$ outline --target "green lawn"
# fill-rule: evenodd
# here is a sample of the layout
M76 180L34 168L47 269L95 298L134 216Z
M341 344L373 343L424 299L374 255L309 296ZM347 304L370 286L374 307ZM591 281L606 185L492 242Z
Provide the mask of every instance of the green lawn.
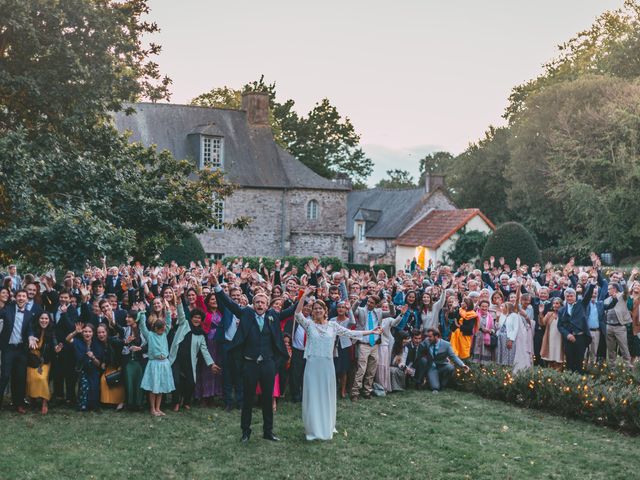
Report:
M0 412L0 479L71 478L173 479L316 478L365 480L369 479L482 478L502 479L545 478L571 479L604 478L608 479L637 478L640 461L640 439L623 435L608 429L483 399L472 394L453 391L435 395L428 392L413 392L360 402L338 401L338 434L332 442L310 443L304 441L300 405L282 404L275 418L275 431L283 441L274 444L261 439L261 415L255 410L254 434L248 446L240 445L239 412L228 413L216 408L199 408L158 419L145 414L103 412L82 415L67 409L55 409L45 418L32 412L22 417L7 411Z

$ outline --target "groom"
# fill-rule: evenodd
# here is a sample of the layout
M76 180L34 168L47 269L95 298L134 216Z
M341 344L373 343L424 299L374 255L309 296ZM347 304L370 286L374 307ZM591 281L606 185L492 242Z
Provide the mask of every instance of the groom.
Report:
M242 442L248 443L251 433L251 427L252 412L258 381L261 386L261 397L263 420L263 438L273 441L280 441L273 433L273 419L272 400L275 377L280 363L288 358L287 352L280 327L280 319L293 315L297 302L287 309L280 312L268 308L268 297L263 293L254 294L252 307L241 307L225 294L220 286L216 275L212 275L211 280L214 286L215 295L219 305L231 311L239 320L238 329L231 344L230 349L239 348L243 364L243 388L244 392L241 418Z

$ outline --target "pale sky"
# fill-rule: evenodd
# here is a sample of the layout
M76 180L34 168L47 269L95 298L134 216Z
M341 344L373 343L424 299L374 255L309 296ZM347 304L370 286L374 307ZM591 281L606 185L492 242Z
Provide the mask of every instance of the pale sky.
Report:
M222 85L237 88L264 75L269 83L276 81L279 100L294 98L297 112L305 114L324 96L354 123L364 149L377 165L369 183L374 184L390 168L404 168L417 176L419 158L432 151L442 149L457 154L481 137L489 125L503 125L502 116L512 87L540 74L542 64L556 56L557 46L591 25L600 12L620 7L624 0L402 0L390 1L368 0L317 1L293 0L252 1L246 0L150 0L151 13L149 19L157 22L162 31L152 38L164 48L158 59L162 72L172 77L172 103L184 103L201 93Z

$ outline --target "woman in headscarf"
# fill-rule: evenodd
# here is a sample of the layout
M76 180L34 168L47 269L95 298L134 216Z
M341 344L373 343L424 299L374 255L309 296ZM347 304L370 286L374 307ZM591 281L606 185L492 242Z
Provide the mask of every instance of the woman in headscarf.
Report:
M206 315L201 309L191 310L191 319L187 321L184 314L183 305L179 303L177 309L177 330L172 344L170 348L169 359L171 364L175 389L172 398L174 411L179 411L181 405L189 410L196 383L196 371L198 356L200 354L209 368L216 374L220 373L220 369L214 362L207 347L203 325Z

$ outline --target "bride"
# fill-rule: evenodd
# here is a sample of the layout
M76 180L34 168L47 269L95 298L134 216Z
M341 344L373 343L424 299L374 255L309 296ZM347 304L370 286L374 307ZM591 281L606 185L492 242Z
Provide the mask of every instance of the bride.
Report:
M302 313L303 305L310 301L309 296L313 289L307 288L296 309L295 320L306 330L307 340L304 356L306 361L303 384L302 414L307 440L330 440L336 432L335 428L336 418L336 379L333 359L336 336L344 336L352 338L359 338L365 335L382 333L380 327L367 331L353 331L343 327L336 322L329 322L327 318L328 308L323 301L317 300L313 303L312 312L312 320L306 319Z

